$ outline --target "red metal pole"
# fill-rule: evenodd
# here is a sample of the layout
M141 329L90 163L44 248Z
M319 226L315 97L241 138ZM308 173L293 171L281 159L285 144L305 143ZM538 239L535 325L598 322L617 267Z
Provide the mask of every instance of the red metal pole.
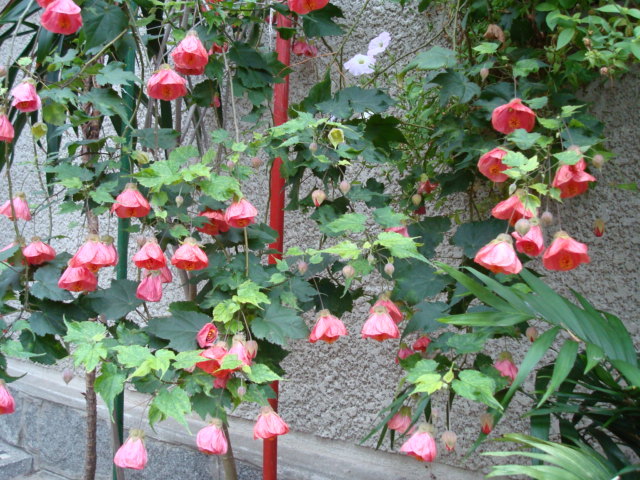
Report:
M283 253L284 217L285 195L285 181L280 174L280 170L282 162L282 158L275 158L270 173L270 226L278 232L278 239L269 247ZM288 121L289 93L289 76L287 75L282 83L276 84L274 88L274 125L280 125ZM277 480L277 436L263 441L263 480ZM283 39L278 32L276 42L276 49L279 61L288 67L290 65L291 41ZM292 24L290 18L278 13L277 18L278 27L290 28ZM271 385L277 397L269 400L271 407L277 411L279 383L274 381ZM277 259L281 258L282 254L274 254L269 256L269 264L275 264Z

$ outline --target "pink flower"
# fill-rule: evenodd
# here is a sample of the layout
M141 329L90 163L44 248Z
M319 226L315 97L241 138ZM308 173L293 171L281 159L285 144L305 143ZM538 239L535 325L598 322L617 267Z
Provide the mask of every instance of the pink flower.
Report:
M136 290L136 297L144 301L151 302L159 302L162 298L162 277L158 271L151 271L149 275L142 279Z
M132 430L129 437L120 448L119 448L114 457L114 462L117 467L138 470L144 469L147 463L147 452L143 440L144 435L142 431L136 430Z
M285 434L289 432L289 427L271 407L264 407L261 412L254 426L253 432L254 434L254 439L266 439Z
M13 141L15 133L14 128L6 114L0 114L0 141L7 142L9 143Z
M84 266L75 267L69 266L63 273L58 282L58 287L69 291L78 292L82 291L87 292L95 291L97 286L97 279L93 273L88 268Z
M97 235L89 235L87 239L74 255L69 262L69 267L79 267L83 266L87 268L92 272L96 272L101 268L108 266L112 266L113 262L112 253L104 243L101 243Z
M56 0L36 0L36 1L41 7L45 8L51 3Z
M348 333L344 324L340 319L334 316L327 310L323 310L318 313L317 321L309 336L309 342L314 343L320 340L330 343L334 342L341 336L347 335Z
M552 187L560 189L560 198L571 198L586 192L591 182L595 182L597 179L585 171L586 167L586 162L582 158L574 165L561 165L556 172L554 179L552 183Z
M44 28L51 32L66 35L74 34L82 27L83 23L81 13L81 9L71 0L55 0L47 5L45 10L41 18L41 23Z
M174 100L187 94L186 80L179 75L168 65L163 65L149 80L147 84L147 91L149 96L156 99L168 101Z
M389 314L395 323L399 324L403 321L404 317L403 313L399 309L395 303L391 301L389 297L389 293L383 293L380 297L376 302L370 309L370 313L373 313L374 307L382 306L386 308Z
M437 448L435 440L425 424L421 424L417 432L416 432L401 446L400 451L408 454L421 461L428 462L432 462L437 455Z
M228 351L224 342L218 342L217 344L200 353L200 355L207 360L196 363L196 366L206 372L218 378L224 378L229 376L232 372L228 370L220 370L220 366L224 357Z
M138 268L143 268L149 270L158 270L166 266L167 262L164 253L155 238L149 238L142 248L133 256L132 260Z
M237 335L233 337L232 347L228 350L227 355L235 355L242 364L246 366L251 366L252 362L252 358L249 354L246 348L244 336L240 335Z
M404 406L387 422L387 426L390 430L394 430L402 434L406 434L410 427L412 422L411 417L411 411L410 407Z
M518 373L518 369L514 363L513 363L511 354L508 352L503 352L499 357L499 359L494 363L494 367L500 372L501 376L506 377L510 379L510 384L514 381Z
M288 0L288 5L290 10L300 15L306 14L312 11L324 8L329 2L329 0Z
M318 55L318 49L314 46L307 43L303 41L296 41L292 48L292 52L296 55L300 56L315 57Z
M317 189L313 191L311 195L313 202L316 207L318 207L327 199L326 194L323 190L319 189Z
M227 453L228 447L228 442L222 428L222 422L220 419L214 418L210 424L199 431L196 438L196 443L199 450L200 451L207 454L220 455Z
M508 103L494 109L491 120L493 128L497 131L504 134L509 134L516 130L521 128L529 132L534 129L536 117L535 113L529 108L525 106L518 97Z
M431 340L428 336L424 335L420 337L413 343L412 347L414 351L426 352L431 342Z
M15 409L15 403L14 399L8 389L7 389L4 381L0 380L0 415L5 414L9 414L14 413Z
M138 190L136 184L130 183L126 185L124 190L116 197L116 201L111 208L111 213L115 213L119 218L130 218L134 217L139 218L144 217L150 213L151 208L149 203Z
M22 252L28 264L33 265L41 265L41 264L55 259L56 253L52 247L45 243L38 237L33 237L30 244L23 248Z
M208 219L208 222L201 227L196 227L196 230L212 236L229 231L230 226L225 222L225 213L221 210L213 210L208 208L199 214L200 217L204 217Z
M258 343L254 340L250 340L245 342L245 346L249 359L253 360L256 356L258 351Z
M429 180L425 180L427 181L423 181L418 185L417 192L419 194L423 194L427 195L432 193L438 186L439 185L438 183L434 183Z
M508 220L512 227L520 218L531 218L535 216L535 212L526 208L520 198L518 191L507 199L497 204L491 211L493 217L504 220Z
M113 243L114 242L114 238L108 235L101 236L101 249L105 258L105 266L116 266L118 263L118 254L116 249Z
M254 222L257 215L257 210L250 202L243 198L231 204L225 211L225 222L232 227L237 228L242 228L246 227Z
M217 339L218 335L218 330L213 323L206 323L201 329L198 333L196 337L197 342L200 347L203 348L209 347L214 344Z
M542 230L540 226L534 224L524 236L522 236L516 232L512 232L511 235L516 241L515 247L518 252L523 253L532 257L535 257L541 254L544 250L544 240Z
M175 64L176 71L185 75L202 75L209 59L209 55L195 31L190 31L182 41L178 45L171 54Z
M577 241L570 237L566 232L561 231L556 233L553 242L545 252L543 256L543 266L549 270L566 271L574 269L583 263L589 263L590 259L587 245Z
M457 435L452 431L446 431L442 433L441 438L442 443L445 445L446 449L450 452L454 450L457 442Z
M403 343L401 347L396 356L395 362L399 364L399 360L402 360L416 353L405 344Z
M11 94L13 98L12 106L23 113L27 113L35 111L41 108L41 100L36 91L33 80L27 79L12 89Z
M387 228L384 230L387 232L392 232L397 233L405 237L409 238L410 236L408 232L408 230L406 226L395 226L397 227L393 227Z
M185 239L183 244L175 251L171 261L173 265L180 269L189 271L205 269L208 265L208 259L205 253L197 244L196 240L190 237Z
M486 435L490 434L493 429L494 425L494 418L491 414L487 413L483 413L480 417L481 429L482 433L486 434Z
M371 338L380 341L393 338L399 338L399 331L397 326L390 315L386 307L382 306L373 307L373 312L364 324L361 331L362 338Z
M27 221L32 219L29 207L24 193L21 192L16 194L12 201L6 201L0 208L0 215L6 215L10 220L14 220L13 213L11 208L11 204L13 204L13 209L15 213L15 217L20 219L27 220Z
M355 76L359 76L365 74L370 74L374 72L374 66L376 62L375 58L367 55L357 54L344 64L344 68L350 73Z
M513 248L511 238L505 234L500 234L497 238L479 250L473 260L480 265L488 269L494 273L515 274L519 273L522 269L522 265Z
M509 177L502 172L510 168L503 164L502 160L507 153L506 151L500 148L495 148L481 156L478 162L478 169L482 174L494 182L498 183L506 181Z

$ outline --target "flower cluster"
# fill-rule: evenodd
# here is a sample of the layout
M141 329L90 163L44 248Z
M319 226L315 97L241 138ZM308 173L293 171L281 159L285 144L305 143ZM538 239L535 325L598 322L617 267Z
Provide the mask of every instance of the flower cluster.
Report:
M388 32L382 32L382 33L370 41L367 54L358 54L353 57L344 64L344 68L350 73L355 76L359 76L365 74L369 74L373 73L377 55L386 51L392 38Z

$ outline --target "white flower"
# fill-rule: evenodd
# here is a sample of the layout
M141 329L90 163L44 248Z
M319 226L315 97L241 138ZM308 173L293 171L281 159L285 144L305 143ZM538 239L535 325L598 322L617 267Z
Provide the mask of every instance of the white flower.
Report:
M367 55L373 57L376 55L385 51L389 45L391 40L391 37L389 33L385 31L370 41Z
M369 74L374 72L373 67L375 64L375 58L367 55L357 54L344 64L344 68L352 74L352 75L357 76L364 74Z

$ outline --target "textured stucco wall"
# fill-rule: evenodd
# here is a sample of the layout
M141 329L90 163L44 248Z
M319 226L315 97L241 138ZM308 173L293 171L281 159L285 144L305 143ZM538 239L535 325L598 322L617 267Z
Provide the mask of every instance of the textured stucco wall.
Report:
M585 94L587 99L594 102L594 112L606 123L609 146L617 155L601 172L596 172L599 185L586 195L567 201L561 212L562 226L579 240L589 244L592 263L573 272L551 276L553 284L564 289L574 288L585 294L598 307L618 314L636 335L640 334L636 315L640 301L637 296L640 274L637 270L640 239L638 235L640 198L637 193L611 188L611 184L637 182L636 154L640 149L640 139L638 135L640 84L638 75L630 75L612 84L596 85ZM398 344L390 341L380 343L359 339L359 331L367 313L367 306L361 301L352 314L343 317L351 335L332 345L320 344L312 345L304 341L291 342L292 353L284 363L288 373L287 380L281 384L281 412L293 429L324 437L358 442L373 426L378 411L391 401L401 371L393 361ZM385 0L371 0L360 24L345 47L344 61L357 52L365 52L369 40L385 29L393 38L389 53L380 57L382 63L411 53L440 30L444 16L438 10L425 15L410 9L402 11L398 4ZM477 417L482 409L460 400L451 427L458 433L461 452L474 440L478 429ZM300 100L309 86L320 80L326 59L299 64L292 75L292 101ZM30 148L30 139L26 138L18 142L17 166L13 173L17 187L28 191L33 182L28 173L33 159ZM307 219L287 212L285 244L290 246L308 244ZM80 242L81 233L69 233L67 226L73 218L68 217L57 223L53 232L69 236L53 241L57 249L73 252ZM265 175L245 187L247 196L264 212L268 187ZM491 461L477 456L463 462L462 453L440 455L439 461L472 468L486 466ZM526 422L514 414L496 429L496 433L526 429ZM348 22L353 19L363 0L334 2L343 8ZM593 220L597 215L607 220L607 231L601 239L591 233ZM182 293L176 283L165 290L166 300L179 299ZM7 244L12 236L6 220L0 220L4 226L0 236L0 244ZM257 411L253 408L244 408L238 413L252 419ZM521 398L515 398L516 411L524 411L527 402ZM367 292L375 295L381 291L381 285L367 285ZM525 348L522 344L500 344L496 348ZM6 198L6 181L2 178L0 196ZM41 234L46 227L46 221L34 227ZM103 218L103 230L110 222ZM443 398L436 398L436 402L443 406ZM115 224L111 219L110 230L114 232ZM31 193L35 196L38 188L34 187ZM340 43L338 39L331 42L334 46ZM27 236L33 234L28 226ZM436 423L442 429L442 420Z

